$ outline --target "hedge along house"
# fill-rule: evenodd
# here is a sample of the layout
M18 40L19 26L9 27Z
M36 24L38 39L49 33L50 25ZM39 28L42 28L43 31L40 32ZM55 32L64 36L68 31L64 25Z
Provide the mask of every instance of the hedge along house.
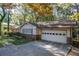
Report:
M67 44L65 43L71 43L72 37L72 32L73 30L76 26L76 22L75 21L65 20L61 20L59 21L46 22L42 22L36 23L38 24L28 22L22 25L20 28L19 32L23 34L27 37L29 37L33 39L37 39L40 38L42 40L50 41L54 42L63 43Z

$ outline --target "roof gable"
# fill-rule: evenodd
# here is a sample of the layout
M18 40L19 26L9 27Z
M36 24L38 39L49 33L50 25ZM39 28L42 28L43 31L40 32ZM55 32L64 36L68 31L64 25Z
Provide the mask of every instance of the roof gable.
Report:
M23 24L19 27L22 28L24 25L29 24L30 24L36 27L38 27L37 24L28 22Z

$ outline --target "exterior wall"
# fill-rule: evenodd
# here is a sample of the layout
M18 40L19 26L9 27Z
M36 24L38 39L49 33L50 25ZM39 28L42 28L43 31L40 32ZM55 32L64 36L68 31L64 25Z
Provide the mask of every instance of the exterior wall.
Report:
M71 32L72 34L72 30L71 29L67 29L67 43L70 44L71 44L72 37Z
M55 28L51 29L41 29L44 30L51 30L49 31L53 30L57 31L55 30L60 31L66 31L67 33L67 37L71 37L71 35L70 28Z
M41 35L42 31L42 30L37 28L36 31L37 35Z
M26 24L22 27L21 28L19 31L21 31L19 32L23 34L22 30L25 29L33 29L33 35L27 35L26 33L25 37L27 38L31 37L30 38L34 40L35 39L41 39L41 37L42 31L47 30L52 31L53 30L57 31L55 30L60 31L66 31L67 33L67 41L70 45L72 34L71 36L72 30L73 29L67 28L44 28L40 29L33 25L28 23L29 24Z
M70 29L67 29L67 37L71 37Z
M62 34L66 34L66 31L59 31L59 30L57 31L56 30L44 30L43 33L49 33L50 35L43 34L42 37L43 40L52 41L52 42L58 42L58 43L67 43L67 35L62 35ZM57 33L57 35L54 35L55 33ZM53 35L52 33L54 33ZM61 35L60 35L61 32ZM51 34L50 34L51 33Z
M67 35L67 43L70 44L71 44L72 35L71 32L72 34L72 29L68 28L55 28L53 29L42 29L42 31L46 30L53 31L53 30L57 31L55 30L60 31L66 31Z
M28 23L29 24L26 24L22 27L21 28L19 31L26 39L35 40L40 40L41 38L41 30L37 28L37 27L33 25ZM22 30L24 29L33 29L33 34L23 34Z
M34 35L38 34L36 32L36 26L33 25L28 23L28 24L23 25L25 26L20 27L22 28L18 31L23 34L22 30L25 29L33 29L33 35Z
M40 40L41 38L41 36L40 35L36 35L26 34L22 34L22 38L23 36L27 41L27 39L30 40Z

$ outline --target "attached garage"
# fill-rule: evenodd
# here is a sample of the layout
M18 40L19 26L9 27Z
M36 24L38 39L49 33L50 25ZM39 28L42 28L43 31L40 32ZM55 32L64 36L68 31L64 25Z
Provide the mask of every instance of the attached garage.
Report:
M42 40L45 40L55 42L63 43L67 43L67 32L66 31L62 31L52 30L53 31L49 30L45 30L43 31L42 32L42 37L41 35Z
M76 22L75 21L65 20L60 20L62 21L58 21L44 22L32 23L28 22L22 25L20 28L19 32L24 35L28 38L33 38L35 40L39 40L37 39L44 40L54 42L71 44L72 37L72 33L74 29L75 27L76 29Z
M72 32L75 27L76 29L76 22L75 21L71 21L67 20L65 21L55 21L47 23L43 23L42 28L41 39L44 40L54 42L60 43L71 44L72 36Z

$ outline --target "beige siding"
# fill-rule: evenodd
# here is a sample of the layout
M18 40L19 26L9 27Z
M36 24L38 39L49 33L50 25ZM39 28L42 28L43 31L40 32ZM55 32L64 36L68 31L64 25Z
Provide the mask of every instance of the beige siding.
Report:
M67 37L71 37L70 33L70 29L67 29Z
M26 24L22 27L21 28L19 32L23 34L22 30L25 29L33 29L33 35L36 35L36 26L33 25L28 23L29 24Z
M22 33L22 29L33 29L33 35L41 35L42 33L42 31L47 30L52 31L50 30L54 30L57 31L55 30L60 31L66 31L67 33L67 37L71 37L72 35L71 34L72 30L70 33L70 28L55 28L47 29L49 28L44 29L40 29L33 25L28 23L29 24L25 24L22 28L21 26L20 33Z
M42 30L37 28L36 30L37 32L36 31L37 35L41 35L42 31Z

